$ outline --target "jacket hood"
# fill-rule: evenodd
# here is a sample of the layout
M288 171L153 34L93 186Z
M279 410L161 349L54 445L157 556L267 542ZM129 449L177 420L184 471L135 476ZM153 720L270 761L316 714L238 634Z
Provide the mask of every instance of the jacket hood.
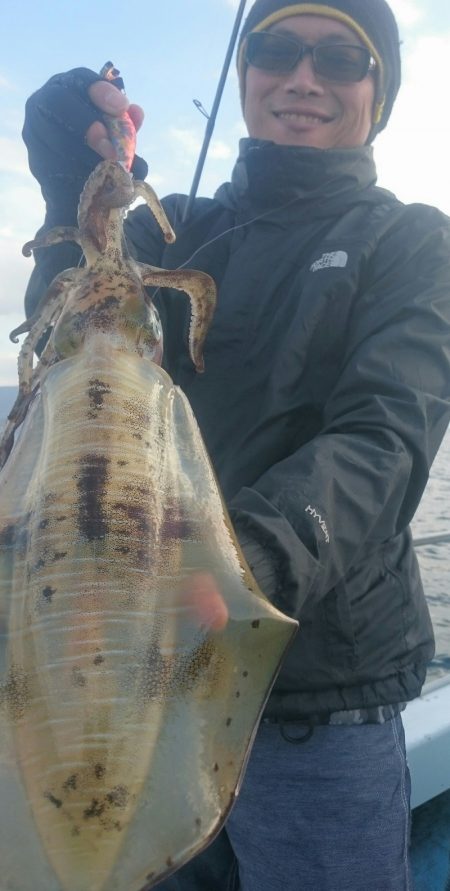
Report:
M372 146L364 146L353 149L335 149L325 150L316 148L279 145L272 142L245 137L239 144L239 155L233 171L231 181L220 186L215 195L216 200L229 209L247 209L268 210L299 201L313 203L312 212L314 216L320 215L322 204L326 202L327 214L331 209L330 201L337 204L340 208L361 198L361 192L376 184L376 172Z

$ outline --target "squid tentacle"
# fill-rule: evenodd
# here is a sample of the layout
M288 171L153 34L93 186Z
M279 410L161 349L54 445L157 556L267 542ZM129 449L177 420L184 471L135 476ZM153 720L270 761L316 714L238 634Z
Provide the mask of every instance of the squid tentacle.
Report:
M189 331L189 350L191 358L198 372L204 372L204 362L202 352L204 341L212 320L216 301L216 290L214 280L206 273L195 270L164 270L144 264L138 264L143 284L147 286L156 286L175 289L186 292L191 302L191 319Z

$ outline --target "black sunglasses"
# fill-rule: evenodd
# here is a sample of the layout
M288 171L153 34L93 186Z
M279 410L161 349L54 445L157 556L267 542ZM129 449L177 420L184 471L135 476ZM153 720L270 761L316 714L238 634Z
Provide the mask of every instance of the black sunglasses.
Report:
M315 73L325 79L338 82L358 82L363 80L369 72L376 67L376 62L366 47L336 43L308 46L293 38L272 31L251 32L247 37L246 60L249 65L278 74L285 74L293 70L306 55L311 54Z

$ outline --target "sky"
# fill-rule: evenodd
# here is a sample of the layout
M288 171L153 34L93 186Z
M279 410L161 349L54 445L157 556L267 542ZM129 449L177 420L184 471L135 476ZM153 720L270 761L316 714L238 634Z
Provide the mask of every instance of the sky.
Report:
M44 208L39 186L29 172L26 151L21 138L26 98L54 74L81 65L98 71L108 58L121 70L130 100L143 106L147 115L139 136L138 151L149 163L148 179L160 196L176 191L189 192L206 121L192 103L198 98L207 110L211 108L238 5L237 0L127 0L127 4L101 0L17 0L2 7L0 51L0 386L17 384L17 347L9 342L8 333L23 320L23 297L33 260L21 257L21 245L32 237L43 220ZM434 204L450 215L450 118L449 111L450 5L447 0L392 0L402 39L403 80L401 90L387 130L374 141L379 185L396 193L402 201ZM219 184L228 179L236 156L238 139L246 133L241 117L235 68L233 60L199 194L212 195ZM253 0L247 0L247 13Z

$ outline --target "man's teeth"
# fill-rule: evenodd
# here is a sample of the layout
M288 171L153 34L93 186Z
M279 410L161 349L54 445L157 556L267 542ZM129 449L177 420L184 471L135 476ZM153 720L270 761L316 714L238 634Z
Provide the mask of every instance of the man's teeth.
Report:
M295 121L297 123L307 123L320 124L325 122L325 120L316 116L309 115L292 112L288 113L283 113L277 113L276 116L283 119Z

